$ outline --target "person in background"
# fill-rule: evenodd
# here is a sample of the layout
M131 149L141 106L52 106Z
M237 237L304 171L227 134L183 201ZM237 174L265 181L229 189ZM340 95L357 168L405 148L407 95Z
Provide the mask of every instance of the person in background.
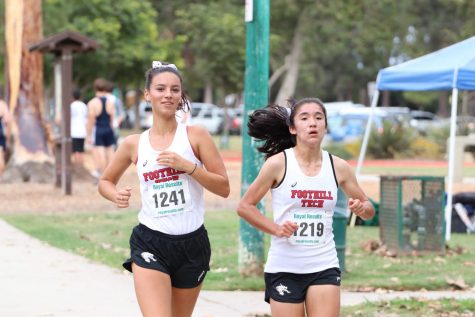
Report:
M209 269L211 250L209 239L204 224L204 189L223 197L227 197L230 191L228 178L223 161L212 138L204 127L190 126L177 122L175 115L179 109L188 110L188 102L182 88L182 77L175 65L158 62L153 62L153 67L147 71L144 95L146 102L151 104L153 116L152 127L139 134L128 135L120 144L112 160L99 180L99 191L101 195L114 203L120 208L128 207L131 194L131 186L117 188L117 184L125 171L133 162L136 166L139 179L142 205L138 215L139 224L133 229L130 239L131 257L122 265L133 274L136 294L143 316L180 317L187 317L191 316L204 279Z
M2 174L5 168L6 162L6 152L9 140L10 134L10 114L8 106L5 101L0 99L0 175Z
M104 78L99 78L94 81L95 97L90 100L87 105L88 111L87 133L86 142L93 145L93 155L96 165L96 169L92 175L98 178L108 164L112 157L113 153L113 146L115 142L113 127L115 108L114 104L108 99L107 87L108 83Z
M339 185L349 198L348 206L351 212L364 219L370 219L374 214L374 208L360 187L352 169L346 161L330 154L320 147L327 130L327 120L325 107L318 98L305 98L292 104L290 109L275 105L257 110L249 117L249 135L265 142L258 150L266 154L266 160L257 177L242 197L237 209L238 215L258 229L271 235L271 243L265 267L265 300L270 303L272 316L277 317L302 317L306 316L338 317L340 308L340 286L341 276L332 227L333 211L337 201L337 193ZM272 195L273 220L261 214L256 206L269 190Z
M120 127L125 118L125 113L122 100L120 98L113 94L114 86L113 82L108 82L106 88L107 94L107 98L114 104L114 108L115 112L113 125L115 140L114 147L117 148L117 143L120 136Z
M88 111L86 104L81 100L81 93L79 89L73 90L73 96L74 100L71 104L71 127L72 149L73 159L74 163L82 165L84 164L84 146L86 135L86 131Z

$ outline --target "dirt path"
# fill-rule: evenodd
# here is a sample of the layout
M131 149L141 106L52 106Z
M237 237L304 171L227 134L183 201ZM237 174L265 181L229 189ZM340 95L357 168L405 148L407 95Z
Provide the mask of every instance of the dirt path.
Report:
M11 184L0 184L0 213L59 213L82 212L95 212L118 211L116 207L110 202L101 197L97 191L97 186L91 181L85 182L73 182L73 195L67 197L61 193L61 189L56 188L51 184L33 184L29 183ZM241 161L236 158L236 153L223 153L231 185L231 192L229 198L225 199L205 191L205 197L206 209L210 211L217 210L235 210L240 197L241 179ZM136 210L140 208L139 185L134 165L125 172L118 186L130 185L133 189L129 209ZM376 201L379 201L379 179L375 177L363 177L360 183L367 195ZM454 193L462 191L475 191L475 183L454 184ZM86 167L91 168L92 162L90 158L86 161ZM271 205L266 202L266 206Z

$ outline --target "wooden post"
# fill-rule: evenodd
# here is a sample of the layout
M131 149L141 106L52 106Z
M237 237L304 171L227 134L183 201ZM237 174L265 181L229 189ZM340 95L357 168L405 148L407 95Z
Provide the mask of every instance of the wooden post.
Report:
M72 152L71 127L71 115L70 106L72 101L72 65L73 53L83 53L93 51L99 48L99 45L93 40L75 32L69 31L64 31L47 38L31 46L29 51L36 51L54 53L56 57L55 66L55 81L55 102L61 104L61 136L55 142L55 157L56 179L55 184L58 188L60 182L63 194L68 195L72 195L72 175L71 156Z
M62 114L61 127L62 131L61 136L61 173L62 177L61 181L63 194L67 195L71 195L72 191L72 179L71 156L72 151L71 130L71 116L70 105L72 101L72 91L71 87L72 81L72 53L70 48L64 48L61 57L61 71L62 83L61 87L62 95Z

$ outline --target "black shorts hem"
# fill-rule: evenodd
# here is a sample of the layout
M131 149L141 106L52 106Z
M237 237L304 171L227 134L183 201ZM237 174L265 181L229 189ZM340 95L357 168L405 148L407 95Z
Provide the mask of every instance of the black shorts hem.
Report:
M170 275L169 273L164 270L157 268L147 267L135 262L131 259L127 259L122 265L124 269L128 271L133 274L132 265L134 263L138 266L145 269L155 270L161 272L165 274ZM177 285L173 283L172 282L172 287L182 289L188 289L195 288L202 284L208 272L208 271L203 272L203 277L202 277L200 282L196 284Z
M170 275L169 272L165 272L167 271L161 268L142 265L138 262L134 262L132 258L130 258L125 261L122 263L123 268L132 273L133 273L132 266L133 263L138 266L145 269L155 270L161 272L165 274Z
M269 303L270 305L270 299L274 300L274 301L282 303L286 303L299 304L305 302L305 300L302 301L289 299L287 300L281 300L274 298L270 296L265 295L265 299L264 297L265 302Z

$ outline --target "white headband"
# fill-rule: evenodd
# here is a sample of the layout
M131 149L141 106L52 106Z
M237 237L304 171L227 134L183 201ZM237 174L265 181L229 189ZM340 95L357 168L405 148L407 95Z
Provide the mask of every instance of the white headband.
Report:
M152 63L152 67L153 69L157 68L168 67L178 71L178 70L175 64L163 64L162 62L158 61L153 61Z

